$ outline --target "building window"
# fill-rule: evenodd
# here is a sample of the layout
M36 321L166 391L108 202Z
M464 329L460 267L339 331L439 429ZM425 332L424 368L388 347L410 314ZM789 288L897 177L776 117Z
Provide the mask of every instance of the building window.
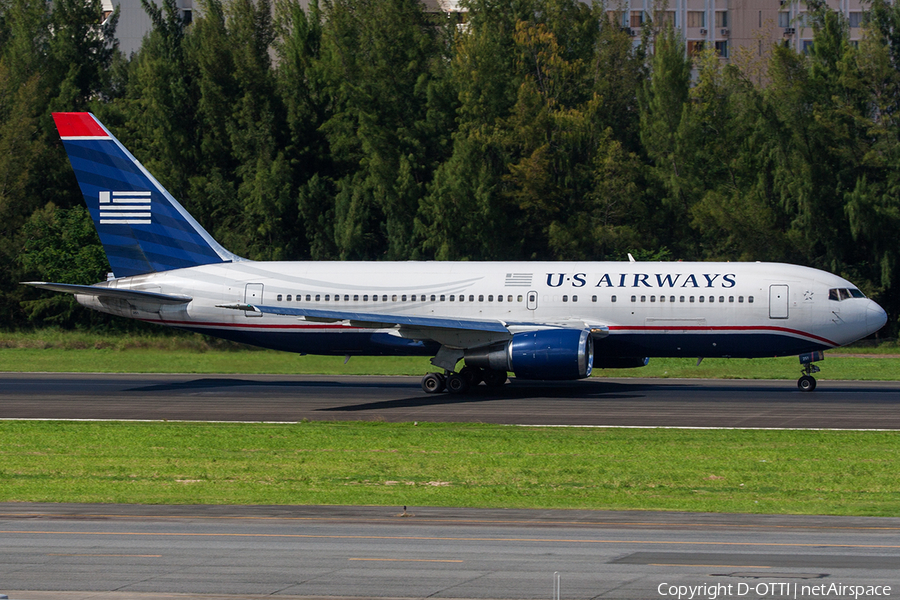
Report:
M849 12L849 26L852 28L857 28L861 27L863 20L862 21L863 13L861 12Z
M182 16L182 21L184 25L188 25L192 23L192 9L183 9Z
M630 17L629 26L632 28L638 28L642 27L643 23L643 11L630 11Z
M715 50L717 55L722 58L728 58L728 41L725 40L721 41L715 41Z
M811 40L803 40L801 49L804 54L809 54L813 49L814 42Z
M687 25L689 28L694 27L706 27L706 22L705 17L706 15L704 11L687 11Z
M791 27L790 20L790 12L783 11L778 13L778 27L782 28L786 28Z
M718 28L724 28L728 27L728 15L727 11L716 11L715 16L716 25L714 25Z
M701 40L692 40L687 42L687 46L688 54L691 57L698 56L702 51L704 47L704 42Z

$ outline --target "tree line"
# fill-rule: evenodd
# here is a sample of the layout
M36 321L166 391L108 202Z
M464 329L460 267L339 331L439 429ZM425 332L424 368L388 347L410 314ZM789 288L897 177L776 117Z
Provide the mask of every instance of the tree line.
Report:
M143 4L154 25L137 53L124 57L115 44L116 13L102 23L100 0L4 0L0 6L0 316L4 325L110 326L104 317L73 309L70 298L44 296L17 283L28 278L89 284L104 279L108 268L50 116L51 111L93 111L222 245L247 258L290 260L613 260L633 254L639 259L786 261L821 268L847 277L886 308L895 334L900 306L897 277L900 223L900 5L871 0L861 42L852 43L846 18L819 0L807 2L815 42L804 54L776 42L761 53L738 51L727 64L710 49L690 58L680 35L662 20L646 22L638 45L605 5L568 0L466 0L466 22L425 13L419 0L313 0L305 10L294 0L202 0L202 12L188 25L173 0Z

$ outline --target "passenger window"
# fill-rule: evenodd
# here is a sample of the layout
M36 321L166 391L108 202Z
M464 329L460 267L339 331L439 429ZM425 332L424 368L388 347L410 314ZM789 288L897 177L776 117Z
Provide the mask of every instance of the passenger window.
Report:
M497 297L497 301L499 302L503 302L503 297L502 295L498 295Z
M469 295L469 302L474 302L474 295Z
M699 302L703 303L705 301L705 297L701 296L699 298Z
M324 301L330 301L330 295L328 294L327 293L324 297Z
M632 295L634 296L631 296L631 302L636 302L636 296Z
M320 296L318 293L315 297L315 301L320 301Z
M488 302L493 302L493 295L488 295Z
M435 295L431 295L431 299L429 299L433 302L436 301L436 297Z
M748 299L748 303L752 303L754 302L754 298L753 296L749 296Z
M391 297L391 301L394 302L396 302L398 297L396 296L398 295L392 295Z
M597 297L598 296L594 295L592 297L592 302L597 302Z
M312 295L308 294L306 296L306 301L310 301L311 300L311 296ZM318 296L317 295L316 300L318 300Z
M366 302L368 301L368 295L363 295L363 301Z
M689 298L689 302L691 303L695 302L695 298L694 296L690 296ZM702 298L701 296L701 300L702 302Z
M650 302L656 302L656 296L654 295L650 297Z
M282 295L280 294L278 294L276 298L277 301L282 301Z
M577 295L573 295L572 300L573 302L577 302L578 301L578 297Z
M406 300L407 302L407 297L406 295L402 295L401 297L401 301L405 302Z
M738 299L738 303L742 303L744 302L744 298L743 296L739 296Z
M562 297L562 301L564 302L568 302L568 297L567 295L563 295Z
M720 296L719 298L719 302L722 303L724 303L725 299L724 301L724 296Z
M344 295L344 301L349 301L349 295Z
M642 295L640 301L642 302L646 302L646 296Z
M484 301L484 297L483 295L479 295L478 300L479 302L483 302Z
M292 301L292 294L291 296L290 294L286 296L286 301L288 302Z
M446 297L445 295L440 295L440 301L443 302L445 301ZM451 299L452 301L452 296Z
M517 301L521 303L523 301L523 297L522 295L518 295L517 297ZM511 299L511 296L510 297Z
M382 295L382 300L383 302L387 302L388 300L388 296L386 295Z
M617 301L617 297L614 295L612 296L611 297L611 302L615 302Z
M711 303L715 302L715 297L713 296L709 296L709 302Z
M680 300L679 301L683 303L684 301L685 303L685 296L680 296Z
M666 297L663 295L661 295L660 298L660 302L664 302L666 301Z
M455 301L455 295L450 295L448 300L452 302Z
M673 303L675 302L675 296L670 296L669 301Z
M734 301L734 296L729 296L729 303L733 303Z

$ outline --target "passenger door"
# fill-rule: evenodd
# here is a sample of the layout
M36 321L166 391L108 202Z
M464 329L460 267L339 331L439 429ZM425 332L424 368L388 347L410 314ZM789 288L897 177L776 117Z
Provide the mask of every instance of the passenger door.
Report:
M772 319L787 319L789 315L788 312L788 294L789 290L788 285L770 285L769 296L769 317Z
M245 286L244 304L261 305L263 301L263 284L255 283L250 283ZM245 311L245 316L250 317L261 317L263 314L255 311Z

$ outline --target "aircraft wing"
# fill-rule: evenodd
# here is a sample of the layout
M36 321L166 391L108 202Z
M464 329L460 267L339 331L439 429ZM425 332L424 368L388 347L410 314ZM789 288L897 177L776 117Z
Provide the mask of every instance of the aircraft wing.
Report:
M218 305L218 307L277 315L301 317L307 321L324 322L349 321L351 326L370 328L398 328L401 336L412 339L430 339L452 347L476 347L511 338L513 334L528 331L557 328L590 329L595 338L606 337L609 332L608 325L576 319L548 322L509 322L498 320L465 319L434 316L404 315L388 313L376 313L318 309L314 308L290 308L279 306L265 306L244 304Z
M96 286L69 284L41 282L22 282L22 284L42 289L78 295L110 297L139 302L146 304L173 305L185 304L192 301L192 297L184 295L173 295L142 291L110 288L103 286Z

